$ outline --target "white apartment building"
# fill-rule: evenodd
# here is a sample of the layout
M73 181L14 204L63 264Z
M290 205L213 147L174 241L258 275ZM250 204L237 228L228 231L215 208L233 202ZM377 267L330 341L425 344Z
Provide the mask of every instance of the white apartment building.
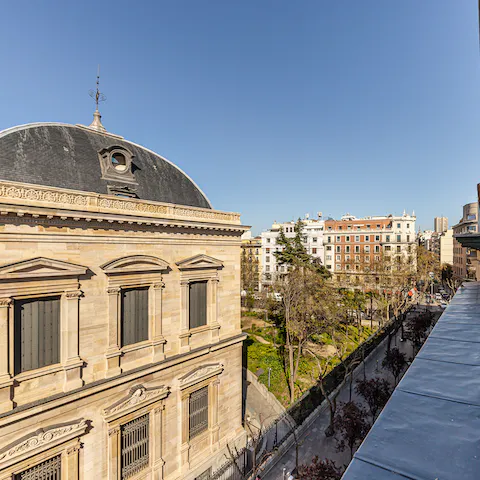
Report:
M262 271L261 280L262 286L270 285L274 282L276 275L286 272L286 267L278 264L276 257L274 253L281 250L281 246L276 243L282 227L287 238L292 238L296 235L294 229L296 221L289 222L281 223L273 222L271 229L261 232L262 250ZM304 225L303 234L304 244L308 253L319 260L324 264L324 223L321 212L319 212L316 219L310 219L308 213L302 220Z

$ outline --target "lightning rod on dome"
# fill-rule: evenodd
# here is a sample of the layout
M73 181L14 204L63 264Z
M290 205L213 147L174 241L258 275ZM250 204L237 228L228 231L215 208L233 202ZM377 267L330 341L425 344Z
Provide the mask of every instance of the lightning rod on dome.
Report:
M106 101L106 96L100 92L99 86L100 80L99 82L100 76L100 65L98 65L96 81L96 88L94 91L93 89L89 90L89 94L95 101L96 108L93 116L94 118L92 122L89 126L89 128L96 130L100 132L107 132L101 121L101 115L98 108L100 102Z

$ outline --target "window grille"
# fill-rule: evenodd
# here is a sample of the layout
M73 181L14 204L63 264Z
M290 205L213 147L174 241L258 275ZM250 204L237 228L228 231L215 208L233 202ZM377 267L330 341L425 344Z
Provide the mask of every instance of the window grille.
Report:
M207 281L202 281L200 282L193 282L189 284L189 328L191 329L208 324L207 323L207 307L206 303L207 289Z
M212 472L212 468L210 466L210 468L203 472L202 474L195 478L195 480L210 480Z
M60 297L55 297L19 300L14 302L14 368L15 374L59 363L60 359L59 353L60 339Z
M24 471L14 476L14 480L61 480L61 455L58 455Z
M149 414L147 414L129 422L121 427L121 480L130 478L148 466L149 462Z
M122 346L134 344L148 339L148 287L142 288L128 289L122 290L122 305L121 309L122 319L121 332L122 342Z
M208 428L208 385L195 392L190 395L189 404L189 437L191 439L204 431Z

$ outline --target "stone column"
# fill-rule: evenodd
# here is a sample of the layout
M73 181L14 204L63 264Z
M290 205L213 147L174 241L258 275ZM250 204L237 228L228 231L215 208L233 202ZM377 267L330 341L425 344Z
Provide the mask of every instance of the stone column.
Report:
M79 480L79 452L81 447L80 442L66 449L65 474L67 480Z
M117 287L117 288L107 288L108 300L108 346L106 354L107 363L106 378L121 374L120 361L120 354L121 356L120 345L119 325L120 319L120 302L121 300L120 295L121 289Z
M120 445L120 428L119 426L112 428L108 432L109 437L108 442L108 468L109 472L108 479L111 480L117 480L121 478L121 473L120 469L121 461L120 454L121 456Z
M162 320L162 310L163 290L165 286L164 282L160 282L155 284L151 287L153 291L153 305L152 314L153 318L151 323L152 327L152 341L153 349L152 362L158 362L165 359L164 348L166 341L163 335Z
M219 436L218 413L219 387L220 381L217 379L210 384L209 392L210 396L209 403L209 412L210 434L210 443L214 450L218 447Z
M220 325L218 322L218 286L219 278L214 278L208 281L208 287L209 291L208 300L209 304L208 313L209 318L208 321L210 327L211 337L211 342L214 343L219 341L219 333Z
M153 480L162 480L164 477L164 473L163 469L165 462L163 458L164 426L163 427L164 409L164 404L154 409L153 416L151 414L151 430L154 434L149 437L152 439L153 463L152 461L153 469Z
M189 282L183 279L180 284L181 286L181 311L180 313L181 327L179 339L180 339L180 353L188 352L190 349L189 340L190 336L189 327Z
M2 298L0 301L0 413L9 412L13 407L13 381L12 377L13 371L13 363L11 369L10 366L11 361L13 362L13 341L11 346L11 336L9 336L9 320L12 300L9 298Z
M181 468L184 470L188 469L189 459L189 447L190 449L189 440L189 395L184 394L181 400L182 429L181 434L182 442L180 451L181 457Z
M83 292L79 290L66 292L65 297L66 301L65 310L65 317L62 321L62 362L65 371L64 392L83 386L83 381L81 378L81 370L83 363L79 355L79 302Z

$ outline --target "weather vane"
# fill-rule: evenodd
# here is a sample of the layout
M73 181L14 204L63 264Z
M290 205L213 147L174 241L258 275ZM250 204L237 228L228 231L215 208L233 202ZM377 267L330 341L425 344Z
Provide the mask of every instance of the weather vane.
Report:
M100 69L100 65L98 65L97 75L96 86L96 90L91 89L90 91L89 89L89 94L94 100L95 98L96 107L97 112L99 103L104 101L106 100L106 96L102 93L101 93L99 89Z

